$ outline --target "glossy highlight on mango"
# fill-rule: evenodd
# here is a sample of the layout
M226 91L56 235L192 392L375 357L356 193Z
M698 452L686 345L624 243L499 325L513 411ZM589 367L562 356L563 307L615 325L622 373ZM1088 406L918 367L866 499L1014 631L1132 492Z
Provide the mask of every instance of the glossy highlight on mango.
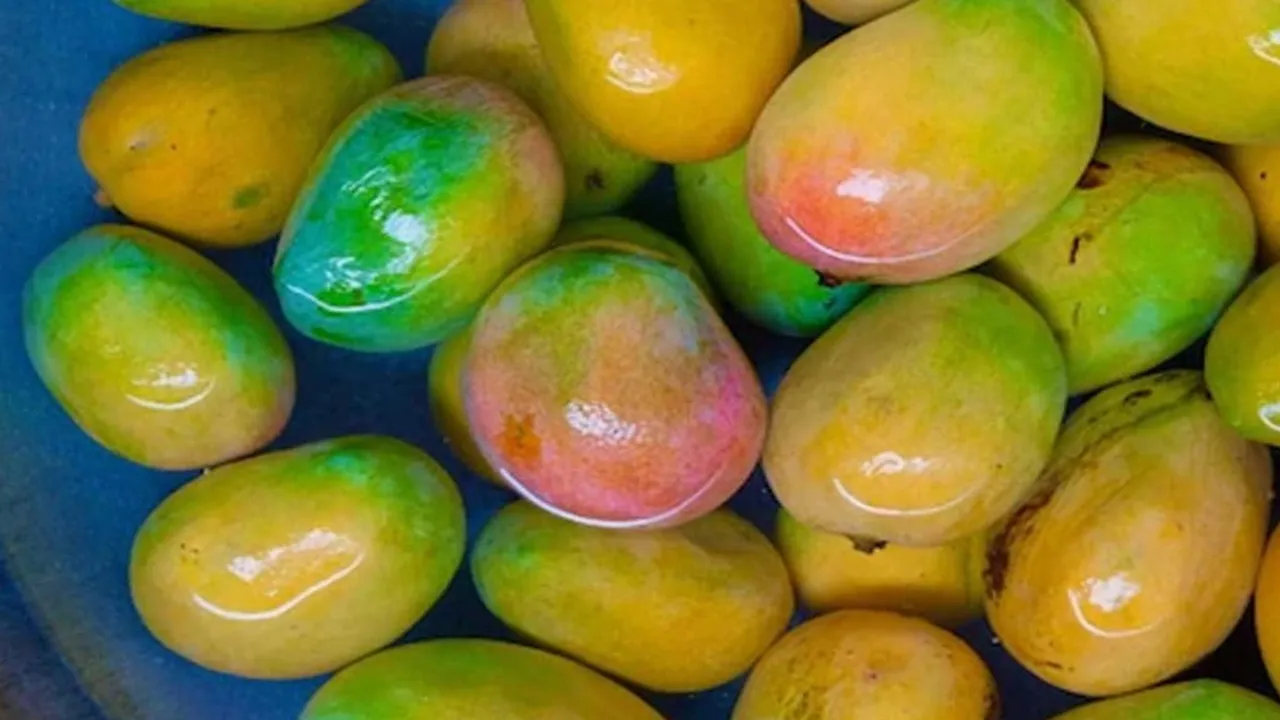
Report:
M835 281L777 250L761 233L750 213L745 185L747 151L743 148L721 158L704 163L679 165L674 172L681 213L693 247L727 300L751 321L779 334L803 337L815 336L830 326L871 291L868 285Z
M764 104L791 67L801 43L801 14L798 0L755 0L748 10L733 0L526 0L526 5L539 44L557 83L588 119L621 146L660 162L697 162L728 153L745 141Z
M1270 145L1234 146L1223 149L1222 159L1248 197L1258 225L1260 260L1269 265L1280 261L1280 143Z
M181 23L239 30L276 30L302 26L333 19L362 5L369 0L274 0L267 2L259 0L114 0L120 6L144 15Z
M1058 716L1054 720L1280 720L1280 706L1271 700L1239 687L1215 680L1201 679L1153 689L1120 698L1093 703Z
M786 627L793 611L793 593L784 563L766 538L752 524L723 509L673 529L625 533L579 525L546 513L524 501L505 508L484 528L472 556L472 571L480 596L489 610L522 635L626 680L663 693L696 692L718 686L747 671Z
M850 610L827 615L800 625L773 647L754 669L733 712L732 720L899 720L988 720L999 717L999 697L990 672L980 658L961 639L924 621L891 613Z
M833 277L887 284L913 283L955 273L991 258L1032 229L1062 202L1087 163L1098 137L1103 105L1100 61L1086 24L1066 0L923 0L847 34L807 59L772 96L752 134L748 156L748 186L753 214L764 233L783 252Z
M302 714L301 720L473 720L484 718L514 720L662 720L661 716L622 686L574 662L540 650L490 640L446 639L409 645L389 650L364 660L336 675L315 694Z
M100 185L107 199L133 220L202 245L237 248L265 241L280 232L311 164L335 128L362 103L400 80L400 69L387 49L367 35L344 27L330 26L278 33L215 34L172 43L140 55L119 68L97 89L80 126L80 153L89 172Z
M220 467L176 491L153 512L136 536L130 568L132 600L148 629L168 648L205 668L245 677L269 679L299 678L331 672L389 643L410 628L442 594L461 562L465 541L464 512L458 490L448 475L425 453L398 440L373 436L353 436L299 447Z
M315 165L283 235L275 265L276 287L287 319L308 337L350 349L372 352L402 351L430 345L465 327L490 291L513 269L546 246L559 223L563 202L563 172L556 149L542 121L511 92L489 82L463 77L429 77L399 86L365 105L343 124Z
M78 425L105 448L143 466L169 470L202 468L252 453L275 439L290 416L296 395L292 354L273 321L253 297L213 263L180 244L140 228L118 225L102 225L85 230L54 250L34 271L23 292L23 323L27 352L40 378Z
M1280 315L1280 268L1273 266L1249 285L1227 310L1210 335L1205 356L1205 375L1215 403L1224 419L1237 431L1249 439L1280 447L1280 333L1276 332Z
M1105 59L1106 91L1113 101L1152 123L1188 135L1222 143L1253 144L1280 143L1280 5L1271 0L1076 0L1076 4L1089 22Z
M468 75L498 83L514 91L544 119L564 161L566 181L565 217L576 218L613 212L627 202L653 175L658 165L615 144L578 111L553 79L538 46L523 0L460 0L452 5L437 24L427 52L428 73Z
M750 363L696 284L672 262L636 252L630 244L596 240L558 248L525 265L491 295L477 319L464 377L464 395L471 424L485 456L513 488L544 509L582 523L614 528L669 527L708 513L729 498L749 477L763 444L766 410L762 389Z
M845 536L826 532L804 525L782 508L777 517L776 540L802 602L809 609L819 613L843 609L885 610L921 617L944 627L957 627L982 616L984 594L983 573L987 543L984 533L936 547L921 548L893 545L865 547Z
M1222 167L1203 154L1168 141L1132 135L1105 139L1096 156L1065 203L1038 228L995 259L991 266L995 275L1026 297L1046 318L1064 350L1071 394L1084 393L1146 371L1180 352L1206 333L1243 285L1254 261L1255 226L1245 195Z
M1102 391L1078 410L1067 423L1035 495L1010 518L993 541L988 562L988 617L1003 646L1027 669L1051 684L1082 695L1103 696L1135 691L1170 678L1219 646L1239 620L1250 597L1267 527L1273 475L1267 449L1241 438L1217 416L1199 372L1175 371L1137 379Z
M774 397L764 461L766 477L782 505L802 523L862 540L925 547L946 544L978 533L1015 507L1027 494L1050 454L1067 396L1062 356L1045 321L1020 297L991 278L962 275L931 283L876 291L809 347L787 373Z

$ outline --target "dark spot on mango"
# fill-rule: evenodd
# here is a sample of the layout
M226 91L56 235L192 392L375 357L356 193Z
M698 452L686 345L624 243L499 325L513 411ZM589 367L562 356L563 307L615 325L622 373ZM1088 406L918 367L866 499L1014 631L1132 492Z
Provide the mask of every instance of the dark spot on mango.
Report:
M836 288L842 285L844 281L839 278L829 274L823 273L819 271L815 271L818 279L818 283L821 287L828 288Z
M1259 179L1265 181L1268 179L1268 174L1266 171L1262 171L1259 175Z
M988 597L994 600L1002 593L1005 587L1010 560L1012 546L1030 531L1037 515L1052 499L1057 486L1057 482L1052 482L1015 511L992 540L988 551L987 566L983 573Z
M868 555L873 555L877 552L887 547L888 542L872 538L853 536L849 538L852 543L856 551Z
M588 172L584 179L585 186L587 191L598 191L603 190L606 186L605 178L601 170L593 168L590 172Z
M261 203L267 194L267 187L264 183L239 188L233 197L232 206L238 210L245 210L256 206Z
M1062 670L1065 668L1060 664L1054 661L1038 660L1034 660L1035 664L1044 667L1056 670Z
M171 151L176 151L179 147L175 144L170 144L169 148L170 148Z
M1078 302L1074 304L1072 314L1072 327L1078 327L1080 323L1081 314L1083 307L1082 303Z
M1093 241L1093 235L1088 232L1083 232L1073 237L1069 255L1069 265L1075 265L1077 261L1079 252L1083 244Z
M1151 390L1147 389L1143 389L1141 390L1136 390L1130 393L1124 398L1123 402L1125 406L1132 406L1139 402L1143 399L1149 397L1153 394Z
M1104 162L1092 159L1077 183L1077 187L1083 190L1088 190L1103 186L1108 181L1112 169L1110 165Z

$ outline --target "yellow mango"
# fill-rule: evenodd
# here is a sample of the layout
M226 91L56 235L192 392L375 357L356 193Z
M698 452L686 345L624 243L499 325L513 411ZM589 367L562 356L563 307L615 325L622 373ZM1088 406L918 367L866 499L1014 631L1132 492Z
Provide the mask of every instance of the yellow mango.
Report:
M988 720L999 716L999 697L989 670L975 652L959 638L924 621L891 613L853 610L825 615L790 632L762 658L752 673L735 708L732 720L943 720Z
M1255 623L1259 644L1265 665L1274 685L1280 689L1280 530L1272 535L1266 548L1260 569L1256 591Z
M189 24L240 30L276 30L308 25L332 19L365 4L369 0L274 0L267 2L259 0L115 0L120 6L144 15Z
M1268 265L1280 261L1280 144L1265 145L1233 146L1224 149L1222 159L1248 197L1258 223L1260 259Z
M1175 371L1141 378L1104 390L1079 409L1067 423L1036 494L1008 520L993 541L988 560L987 616L1006 649L1026 668L1049 683L1080 695L1101 696L1130 692L1156 684L1189 667L1223 642L1243 613L1252 589L1267 526L1272 479L1270 458L1264 447L1241 438L1217 414L1199 372Z
M819 530L802 524L784 509L778 515L776 535L779 549L787 565L802 602L816 612L849 609L885 610L920 616L942 626L955 627L982 616L983 608L983 571L987 544L985 536L980 534L937 547L921 548L893 545L864 547L844 536Z
M218 247L239 247L259 243L279 234L311 164L335 128L360 104L399 81L401 70L385 47L362 33L337 25L274 33L215 34L167 44L121 65L96 91L81 122L79 148L86 169L102 188L101 197L133 220L199 244Z
M807 0L807 4L815 11L832 20L849 25L857 25L865 23L908 4L912 0Z
M743 143L768 98L790 69L801 43L801 14L798 0L757 0L746 7L734 0L525 0L535 34L556 81L590 120L621 146L662 162L696 162L727 154Z

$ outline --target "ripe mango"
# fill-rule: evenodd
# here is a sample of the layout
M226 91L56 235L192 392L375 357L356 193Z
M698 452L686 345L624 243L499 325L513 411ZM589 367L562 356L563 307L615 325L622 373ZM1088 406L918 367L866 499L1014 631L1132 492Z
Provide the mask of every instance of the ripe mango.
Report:
M1215 680L1202 679L1157 688L1116 699L1097 702L1058 716L1054 720L1280 720L1280 706L1268 699L1247 690Z
M114 0L122 7L144 15L181 23L239 30L276 30L308 25L332 19L363 5L369 0L274 0L267 2L259 0Z
M1084 393L1146 371L1180 352L1207 332L1243 285L1254 261L1255 229L1247 199L1227 172L1207 156L1169 141L1134 136L1108 137L1068 200L1039 227L992 261L993 273L1023 295L1045 316L1064 350L1071 394Z
M523 0L459 0L446 12L437 25L428 48L426 66L429 73L467 75L495 82L511 89L543 118L563 158L566 178L565 216L569 219L614 212L628 201L655 173L658 165L613 143L582 114L556 84L547 67L529 21Z
M959 638L924 621L891 613L850 610L822 616L790 632L763 657L751 674L733 713L732 720L899 720L988 720L999 717L999 696L989 670L975 652Z
M1222 158L1249 199L1258 224L1261 260L1268 265L1280 261L1280 144L1250 146L1233 146L1223 149Z
M1015 507L1026 496L1050 454L1067 397L1062 356L1045 321L1020 297L991 278L962 275L931 283L876 291L810 346L786 374L774 398L764 459L765 474L783 506L802 523L859 539L925 547L945 544L979 533Z
M764 439L766 412L763 391L751 365L696 283L669 259L640 252L628 243L589 241L558 248L525 265L490 295L478 317L463 379L467 414L482 452L508 484L540 507L578 522L612 528L675 526L712 511L738 490L752 472Z
M723 509L673 529L625 533L579 525L547 513L524 501L503 509L482 532L472 556L472 574L481 597L488 609L518 633L630 682L664 693L696 692L718 686L747 671L785 629L793 610L793 592L782 560L767 539L748 522Z
M1263 0L1075 0L1091 26L1105 61L1106 90L1113 101L1154 124L1188 135L1222 143L1255 144L1280 142L1280 3Z
M1267 528L1272 479L1270 458L1264 447L1241 439L1217 414L1199 372L1175 371L1136 379L1100 392L1069 419L1035 495L1009 518L992 543L988 561L987 616L1005 648L1031 672L1061 688L1091 697L1125 693L1154 685L1182 671L1218 646L1238 622L1249 600Z
M433 76L402 85L368 103L342 125L316 163L283 233L275 265L276 288L286 317L298 330L317 340L360 351L379 352L407 350L430 345L465 327L490 291L516 266L547 246L558 225L563 204L563 172L555 146L541 120L516 96L498 85L471 78Z
M798 0L755 0L748 9L733 0L525 0L535 34L554 79L585 116L621 146L658 161L675 163L707 160L729 152L745 141L762 107L790 69L801 43L801 14Z
M1280 267L1272 266L1248 286L1226 311L1210 336L1205 355L1205 375L1215 403L1224 419L1241 434L1254 441L1280 446L1280 335L1276 331L1280 302Z
M219 247L242 247L264 241L280 233L309 167L336 127L362 103L398 82L401 71L388 50L372 38L346 27L331 26L276 33L215 34L169 43L122 64L96 91L81 122L79 145L84 164L110 202L131 219L198 244Z
M419 620L444 591L461 562L465 543L464 510L455 484L427 454L397 440L372 436L355 436L308 445L216 468L172 494L147 518L135 541L130 568L130 584L135 606L149 630L169 649L209 669L252 678L298 678L331 672L393 641Z
M954 273L990 259L1032 229L1064 200L1092 154L1099 132L1103 106L1101 64L1086 24L1066 0L920 0L898 12L846 34L805 61L773 95L753 130L748 153L748 186L753 214L765 235L784 253L833 277L887 284L913 283Z

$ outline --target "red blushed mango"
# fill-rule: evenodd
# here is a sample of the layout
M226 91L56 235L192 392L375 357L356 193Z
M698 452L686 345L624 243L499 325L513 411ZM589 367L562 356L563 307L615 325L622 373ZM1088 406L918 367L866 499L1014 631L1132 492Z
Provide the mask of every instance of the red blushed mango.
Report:
M548 253L521 268L492 294L478 316L462 383L467 413L481 451L509 485L540 507L577 522L615 528L674 526L711 511L730 497L749 477L763 445L766 411L762 389L749 362L694 281L674 263L657 256L636 253L629 244L599 241L574 244Z
M931 279L969 268L995 255L1037 225L1065 198L1091 156L1099 132L1102 104L1101 62L1083 19L1065 0L924 0L845 35L803 63L772 97L755 128L749 148L748 189L754 216L767 237L783 252L837 278L895 284Z

